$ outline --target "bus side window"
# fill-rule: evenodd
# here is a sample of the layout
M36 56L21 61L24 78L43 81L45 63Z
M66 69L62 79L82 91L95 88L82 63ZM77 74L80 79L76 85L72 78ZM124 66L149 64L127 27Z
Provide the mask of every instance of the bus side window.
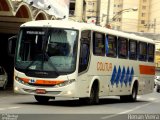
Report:
M117 37L109 35L107 35L106 38L106 56L109 57L117 57Z
M103 33L94 32L93 35L93 54L97 56L105 56L105 34Z
M91 32L89 31L82 31L81 39L80 50L79 65L79 73L86 70L88 66L90 53L90 46Z
M139 54L139 60L142 61L146 61L147 59L147 43L143 42L139 42L139 50L138 48Z
M124 58L125 60L128 56L128 40L125 38L120 38L122 37L118 38L118 57L120 58Z
M133 60L137 60L137 42L134 40L129 40L129 59Z
M154 62L154 56L155 46L152 44L148 44L148 61L150 62Z

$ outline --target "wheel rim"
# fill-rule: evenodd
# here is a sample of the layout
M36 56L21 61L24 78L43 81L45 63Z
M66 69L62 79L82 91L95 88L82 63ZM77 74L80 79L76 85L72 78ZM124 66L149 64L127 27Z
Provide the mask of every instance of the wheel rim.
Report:
M135 101L137 96L136 88L133 89L132 97Z
M90 99L91 105L93 102L95 97L95 93L93 87L91 91Z

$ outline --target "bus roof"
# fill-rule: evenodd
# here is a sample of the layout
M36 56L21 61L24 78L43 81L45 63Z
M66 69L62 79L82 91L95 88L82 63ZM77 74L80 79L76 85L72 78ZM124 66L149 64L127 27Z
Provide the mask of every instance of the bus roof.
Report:
M104 28L106 27L97 26L93 24L83 23L73 21L61 20L40 20L36 21L33 21L27 22L21 25L21 27L48 27L65 28L72 29L81 30L79 31L84 30L93 30L98 32L107 33L111 35L113 35L121 37L125 37L131 39L139 40L140 41L144 41L150 43L155 43L154 40L144 37L139 36L134 34L128 33L123 32L110 29Z

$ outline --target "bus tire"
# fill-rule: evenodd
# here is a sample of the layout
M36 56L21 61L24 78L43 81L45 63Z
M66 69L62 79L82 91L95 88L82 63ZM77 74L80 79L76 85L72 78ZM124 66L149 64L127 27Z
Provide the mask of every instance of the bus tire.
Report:
M158 92L159 94L160 90L160 89L156 88L156 92Z
M99 89L98 84L93 84L93 85L90 92L90 97L88 98L79 98L80 102L82 102L84 105L84 103L89 105L93 105L94 103L94 105L99 103Z
M47 103L48 102L50 98L46 96L40 96L36 95L34 96L36 100L40 103Z
M95 83L92 87L89 99L88 98L88 103L91 104L98 104L99 102L99 89L97 85Z
M137 90L138 90L135 84L134 85L132 89L132 94L128 96L129 103L130 102L135 102L137 99Z
M131 95L120 96L120 98L122 101L129 102L135 102L137 99L138 85L139 84L134 84L133 86Z

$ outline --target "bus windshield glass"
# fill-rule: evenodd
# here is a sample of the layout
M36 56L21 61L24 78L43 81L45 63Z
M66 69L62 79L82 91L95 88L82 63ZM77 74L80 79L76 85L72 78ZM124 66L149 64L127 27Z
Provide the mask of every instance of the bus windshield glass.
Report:
M15 64L15 68L20 70L27 71L37 71L44 72L42 71L49 72L55 72L58 74L64 74L74 72L76 65L77 48L78 36L78 31L76 30L67 29L53 28L21 28L18 41L16 53Z

